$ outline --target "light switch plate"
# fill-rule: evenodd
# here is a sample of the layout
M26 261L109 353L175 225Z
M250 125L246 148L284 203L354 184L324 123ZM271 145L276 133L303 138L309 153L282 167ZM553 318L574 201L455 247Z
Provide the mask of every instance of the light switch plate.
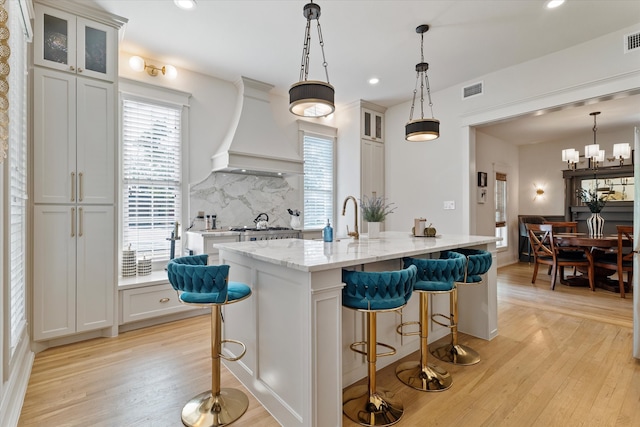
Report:
M446 210L451 210L455 209L455 201L444 201L444 206L442 207Z

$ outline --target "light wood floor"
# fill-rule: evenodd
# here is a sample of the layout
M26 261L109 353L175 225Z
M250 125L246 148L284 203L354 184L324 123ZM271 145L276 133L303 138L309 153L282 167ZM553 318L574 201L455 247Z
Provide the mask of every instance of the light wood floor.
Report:
M598 289L594 294L586 288L571 288L558 284L555 291L549 291L550 278L541 271L535 286L530 283L532 269L524 262L498 270L499 336L490 342L463 335L460 341L481 352L482 362L473 366L457 366L437 361L452 373L454 384L448 391L424 393L406 387L395 378L395 364L378 372L378 384L396 391L405 404L405 414L398 426L640 426L640 363L631 357L632 337L632 294L623 300L616 294ZM158 427L181 426L180 411L186 400L210 387L209 316L202 316L173 323L125 333L116 338L104 338L47 350L36 356L19 424L23 426L141 426ZM251 395L249 410L234 426L278 426L276 422ZM233 376L223 369L222 387L242 387ZM344 417L344 426L356 425Z

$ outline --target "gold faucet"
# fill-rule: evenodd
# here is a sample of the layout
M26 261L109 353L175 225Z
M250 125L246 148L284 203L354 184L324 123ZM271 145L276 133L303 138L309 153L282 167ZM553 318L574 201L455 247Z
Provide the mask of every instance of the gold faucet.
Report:
M347 234L355 239L359 239L358 224L358 208L356 199L352 196L347 196L349 197L346 197L343 204L343 208L342 215L345 216L346 209L347 203L349 200L353 200L354 206L354 215L355 227L355 231L351 232L350 233L347 225Z

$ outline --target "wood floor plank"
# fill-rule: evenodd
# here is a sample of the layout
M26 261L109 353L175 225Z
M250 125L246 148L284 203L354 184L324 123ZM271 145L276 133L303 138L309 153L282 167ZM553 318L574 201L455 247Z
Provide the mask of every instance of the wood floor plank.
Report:
M378 371L378 384L396 392L405 405L405 414L398 426L485 426L489 427L592 426L635 427L640 419L640 362L632 358L632 294L623 300L619 294L598 289L593 293L587 288L572 288L559 284L551 292L549 277L541 270L535 285L531 284L532 267L525 262L498 269L498 336L490 342L461 334L460 341L479 351L482 361L474 366L458 366L432 360L451 372L454 383L448 391L433 393L419 392L403 385L395 376L395 368L399 362L418 358L416 353ZM46 350L36 356L18 426L181 427L180 410L189 398L210 388L210 347L208 338L209 316L203 316L125 333L115 338L103 338ZM279 425L252 395L249 410L234 426L270 427ZM222 387L244 387L223 367ZM343 425L349 427L358 425L343 417Z

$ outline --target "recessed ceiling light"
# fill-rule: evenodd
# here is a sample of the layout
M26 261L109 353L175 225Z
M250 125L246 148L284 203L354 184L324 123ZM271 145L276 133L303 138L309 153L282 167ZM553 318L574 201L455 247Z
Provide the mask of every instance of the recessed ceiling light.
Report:
M368 83L371 85L375 85L378 84L380 80L378 79L380 78L375 77L368 79Z
M563 4L565 0L550 0L546 3L546 7L549 9L557 8L558 7Z
M194 0L174 0L175 5L182 9L186 10L190 10L195 8L196 6L196 1Z

